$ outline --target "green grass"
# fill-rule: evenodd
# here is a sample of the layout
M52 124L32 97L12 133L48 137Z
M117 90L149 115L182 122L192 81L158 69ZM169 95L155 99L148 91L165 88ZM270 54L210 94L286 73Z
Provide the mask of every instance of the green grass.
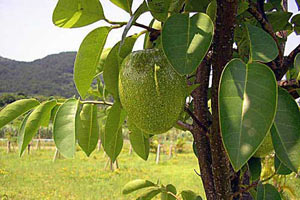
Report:
M200 177L195 174L194 169L198 170L197 160L192 152L182 154L178 154L168 161L167 155L162 155L160 164L155 164L155 155L151 153L147 163L134 154L128 155L128 148L123 150L118 160L120 169L112 172L108 169L104 169L107 158L103 156L103 149L99 152L95 151L88 159L81 151L77 151L75 159L59 159L54 162L52 160L54 154L54 150L33 150L31 155L24 154L23 158L19 158L16 152L7 154L5 148L0 148L0 197L9 197L6 199L82 199L117 200L134 199L137 197L137 193L130 195L121 195L122 188L127 182L138 178L147 179L155 182L159 179L164 184L171 183L175 185L178 191L189 189L199 193L202 197L203 193Z

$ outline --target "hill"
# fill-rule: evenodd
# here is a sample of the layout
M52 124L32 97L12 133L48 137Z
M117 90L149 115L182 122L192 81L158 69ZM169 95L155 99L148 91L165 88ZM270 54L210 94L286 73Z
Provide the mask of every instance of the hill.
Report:
M0 93L23 93L29 95L61 96L66 97L70 97L77 93L75 87L73 80L73 66L76 54L76 52L62 52L64 53L55 54L47 56L41 59L36 60L32 62L22 62L0 57Z

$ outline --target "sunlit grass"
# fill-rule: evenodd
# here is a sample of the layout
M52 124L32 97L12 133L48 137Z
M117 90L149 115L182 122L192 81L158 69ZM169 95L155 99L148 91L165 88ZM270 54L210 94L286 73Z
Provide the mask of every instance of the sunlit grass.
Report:
M156 182L158 179L164 184L172 183L176 186L178 191L189 189L203 195L200 177L195 174L194 169L198 170L197 162L195 157L192 152L177 155L169 160L167 155L162 155L160 164L155 164L155 155L151 154L147 162L137 157L133 152L132 156L128 154L128 148L124 148L118 160L120 169L113 172L109 171L109 166L105 171L104 167L108 157L103 157L103 150L94 152L88 159L81 151L77 151L75 159L59 159L54 162L52 160L54 153L54 149L42 150L32 150L31 155L24 154L23 158L18 157L17 152L7 154L4 148L0 149L0 196L8 197L8 199L94 199L109 200L136 199L136 194L123 196L121 193L122 188L128 181L139 178L146 179Z

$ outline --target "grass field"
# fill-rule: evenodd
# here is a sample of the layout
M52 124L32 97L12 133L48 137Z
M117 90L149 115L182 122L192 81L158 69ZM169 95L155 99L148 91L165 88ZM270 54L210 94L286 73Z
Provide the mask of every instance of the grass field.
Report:
M204 195L200 177L195 174L194 169L198 170L197 160L191 150L190 144L186 148L187 153L178 154L169 160L167 155L162 154L160 163L155 165L155 154L151 153L147 163L134 154L130 155L127 143L118 159L120 168L113 172L104 168L108 158L104 156L103 150L93 152L91 156L87 158L82 151L77 151L75 159L58 159L54 162L52 161L55 150L53 146L48 144L42 145L48 149L32 150L30 156L26 152L21 159L14 148L13 152L8 154L3 142L0 146L0 200L15 199L19 200L36 199L81 199L88 200L92 199L105 200L128 200L136 199L138 192L126 196L121 194L122 187L129 181L139 178L143 179L147 179L155 182L159 180L164 184L172 183L180 191L188 189L196 192L204 197ZM300 179L295 177L294 173L286 178L275 177L269 182L278 185L279 181L285 183L280 187L284 190L286 195L289 194L286 199L293 200L300 199Z
M103 156L103 150L94 152L88 159L81 151L77 151L75 159L59 159L54 162L52 160L54 153L54 149L42 150L32 150L31 155L24 154L23 158L19 158L16 152L7 154L5 148L0 148L0 199L34 199L87 199L111 200L136 199L136 194L123 196L121 193L122 188L127 182L138 178L147 179L155 182L159 179L164 184L173 183L179 191L186 189L190 189L202 195L201 178L195 174L194 169L198 170L197 162L192 152L177 155L168 161L168 155L162 155L160 164L155 164L155 155L151 153L147 163L134 154L128 155L128 148L124 148L118 160L120 168L112 173L109 169L104 169L107 158Z

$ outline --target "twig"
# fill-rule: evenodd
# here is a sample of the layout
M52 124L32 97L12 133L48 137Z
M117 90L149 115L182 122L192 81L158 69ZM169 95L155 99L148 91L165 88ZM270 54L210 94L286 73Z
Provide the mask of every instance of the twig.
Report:
M202 123L201 123L197 117L195 116L191 110L188 109L190 108L185 107L184 110L189 114L199 127L200 127L206 132L208 132L208 128Z
M111 106L114 104L111 102L97 101L81 101L82 104L99 104L104 105Z
M143 28L149 31L150 32L156 32L160 30L158 30L153 28L136 22L134 23L133 24L133 25L138 27ZM127 24L127 22L119 22L111 21L107 19L104 19L107 23L115 25L119 25L121 27Z
M248 191L252 188L257 186L259 183L263 183L269 180L275 176L276 174L277 173L273 173L272 175L265 179L260 181L256 181L251 184L245 188L243 188L236 192L232 194L231 198L232 196L232 198L237 196Z
M183 128L187 130L192 131L194 129L193 125L185 123L179 120L177 121L177 125L178 125Z
M201 177L202 175L195 170L197 169L194 169L194 171L197 175Z

